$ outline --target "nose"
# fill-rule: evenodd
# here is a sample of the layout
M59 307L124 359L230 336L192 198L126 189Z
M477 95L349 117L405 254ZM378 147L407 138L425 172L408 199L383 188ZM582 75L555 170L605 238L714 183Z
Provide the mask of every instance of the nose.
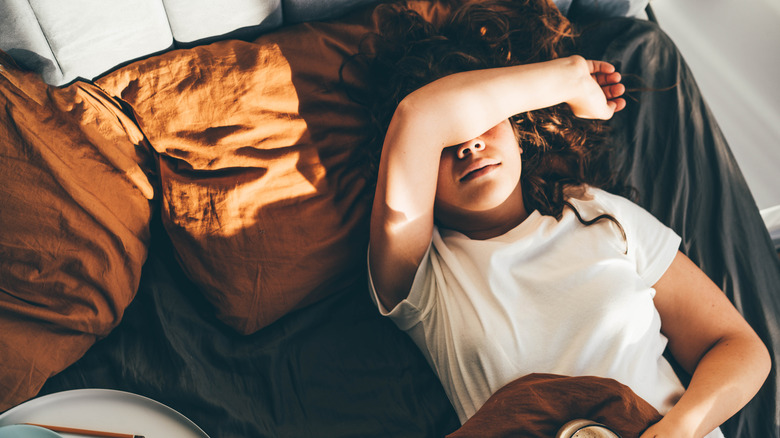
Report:
M479 139L473 139L460 145L457 150L457 155L459 159L463 159L476 152L481 151L485 149L485 144L483 140Z

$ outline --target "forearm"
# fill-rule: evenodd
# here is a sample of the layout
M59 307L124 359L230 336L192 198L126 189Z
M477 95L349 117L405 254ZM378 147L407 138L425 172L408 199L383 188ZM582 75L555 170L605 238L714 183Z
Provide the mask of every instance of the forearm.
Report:
M587 63L583 58L574 56L540 63L457 73L440 79L411 93L399 106L400 113L413 113L417 119L406 122L406 127L416 123L421 125L426 136L437 147L445 147L461 143L481 134L505 119L520 113L548 107L576 99L584 90L583 82L592 81Z
M724 339L715 344L701 359L696 367L689 385L683 396L658 424L654 425L643 437L703 437L724 422L742 408L759 390L769 371L771 363L766 349L757 337L751 334Z

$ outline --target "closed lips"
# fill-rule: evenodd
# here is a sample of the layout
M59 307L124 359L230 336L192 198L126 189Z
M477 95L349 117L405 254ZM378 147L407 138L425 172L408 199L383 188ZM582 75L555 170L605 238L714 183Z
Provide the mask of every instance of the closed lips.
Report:
M491 169L500 165L502 163L484 159L475 162L469 165L459 180L461 182L465 182L474 178Z

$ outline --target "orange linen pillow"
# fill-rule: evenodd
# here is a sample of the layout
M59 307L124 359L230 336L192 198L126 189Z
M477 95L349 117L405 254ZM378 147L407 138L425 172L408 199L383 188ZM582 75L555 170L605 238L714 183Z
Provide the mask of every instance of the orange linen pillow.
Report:
M106 335L119 322L126 307L134 297L147 251L152 188L140 165L144 161L143 136L137 127L106 94L94 86L78 83L63 89L46 86L37 75L20 71L5 54L0 52L0 172L0 411L34 396L47 379L74 362L99 338Z
M373 6L337 21L306 23L284 28L250 42L232 40L168 53L128 65L96 81L101 87L132 105L138 122L158 156L161 182L162 217L185 273L199 286L216 309L218 317L241 333L248 334L269 325L285 314L341 290L344 284L361 277L365 266L370 200L374 192L355 153L365 146L368 117L365 108L355 103L340 87L339 70L346 57L355 53L365 33L376 28ZM431 19L439 19L449 9L443 4L413 1L408 3ZM346 81L358 90L366 85L352 76Z
M370 195L362 170L351 155L364 143L365 111L339 88L339 69L345 56L353 53L367 25L346 21L337 23L311 23L285 28L251 42L231 40L185 50L179 50L131 64L99 80L100 86L129 103L136 113L138 122L159 158L163 220L184 271L202 290L215 307L219 319L246 335L268 325L287 313L342 289L344 284L354 281L365 267L368 210Z

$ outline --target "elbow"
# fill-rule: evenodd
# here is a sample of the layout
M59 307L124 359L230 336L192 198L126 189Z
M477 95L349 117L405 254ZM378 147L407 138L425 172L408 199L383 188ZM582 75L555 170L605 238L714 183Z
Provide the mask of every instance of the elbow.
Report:
M755 331L751 330L749 336L751 349L753 354L750 355L752 367L757 377L760 377L762 382L766 380L773 367L773 361L772 356L767 346Z
M759 343L758 347L759 351L758 358L758 367L760 371L760 375L762 376L762 381L765 381L771 372L773 367L773 363L772 358L768 349L764 343L759 339Z
M435 107L435 101L431 99L427 99L415 90L400 101L395 110L393 116L393 120L403 121L404 124L419 123L423 119L442 110Z
M756 348L756 352L751 368L752 374L755 380L755 383L753 396L755 397L765 384L774 366L771 354L763 342L759 340Z
M773 367L773 362L771 354L767 347L757 334L753 333L749 344L749 350L744 351L744 372L753 377L755 384L755 390L757 391L761 388L771 372Z
M414 124L419 122L421 118L427 114L430 110L424 107L424 101L416 96L414 92L413 92L400 101L396 107L391 120L391 128L393 125L400 126L404 126L408 128Z

